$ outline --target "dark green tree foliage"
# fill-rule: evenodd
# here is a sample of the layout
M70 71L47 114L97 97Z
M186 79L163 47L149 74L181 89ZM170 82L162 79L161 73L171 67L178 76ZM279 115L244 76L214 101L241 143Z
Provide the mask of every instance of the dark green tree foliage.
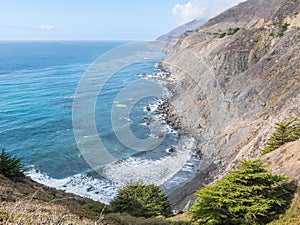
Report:
M265 224L272 220L289 205L289 201L292 197L293 190L292 186L287 184L287 178L279 175L273 175L265 169L265 167L260 160L245 161L245 160L241 162L239 170L233 171L231 172L221 180L212 185L206 186L196 193L197 201L190 211L190 213L194 222L199 225L230 224L234 225L241 224L250 225L261 224Z
M154 216L163 216L167 217L171 215L171 207L169 202L163 191L159 187L152 184L146 185L140 182L136 182L129 185L120 190L117 195L115 199L112 200L111 204L111 208L112 212L119 213L127 213L133 216L140 217L144 217L148 218Z
M241 29L239 28L229 28L227 32L227 35L232 35L239 31Z
M241 29L239 28L230 28L226 31L228 32L214 33L215 36L219 38L224 38L227 34L228 36L233 35Z
M13 157L8 154L5 150L6 149L2 149L2 151L0 155L0 173L7 177L11 179L16 179L24 176L21 164L21 158L16 158L14 155Z
M288 26L291 25L285 22L280 24L279 24L277 36L280 37L284 35L284 33L288 28Z
M300 122L298 118L285 122L280 123L276 123L276 129L268 141L266 147L262 150L262 155L266 154L276 149L282 145L289 142L294 141L300 138Z
M226 36L226 32L224 32L217 34L217 36L218 38L222 38Z

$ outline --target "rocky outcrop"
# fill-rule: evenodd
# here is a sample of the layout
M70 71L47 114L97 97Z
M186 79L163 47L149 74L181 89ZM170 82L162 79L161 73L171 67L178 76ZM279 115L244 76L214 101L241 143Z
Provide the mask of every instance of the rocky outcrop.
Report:
M243 158L255 158L260 156L260 152L272 132L274 123L300 116L300 30L298 24L300 8L300 0L250 0L234 7L208 22L198 31L193 32L184 37L172 41L167 49L168 55L162 64L173 74L169 79L174 85L172 89L173 96L170 101L181 122L181 126L189 131L198 141L198 150L203 160L200 166L200 173L191 183L179 189L170 195L170 199L177 210L182 210L187 202L192 199L192 194L204 183L208 183L223 176L228 171L235 167L237 161ZM233 34L229 32L230 28L240 28L238 32Z

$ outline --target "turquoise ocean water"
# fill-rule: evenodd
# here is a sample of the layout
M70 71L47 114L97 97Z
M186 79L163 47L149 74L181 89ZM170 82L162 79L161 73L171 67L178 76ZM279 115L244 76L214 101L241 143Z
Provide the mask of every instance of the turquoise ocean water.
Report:
M101 100L97 101L96 110L96 123L98 132L105 145L117 160L109 165L103 165L103 171L101 175L94 172L84 160L76 144L72 128L72 110L76 87L87 68L92 63L99 57L115 47L125 44L125 42L103 42L0 42L0 148L6 148L8 152L23 158L23 163L27 174L35 180L44 184L88 197L107 203L115 195L118 188L133 180L142 179L149 183L155 183L167 190L182 182L183 177L189 177L180 170L191 158L189 149L193 148L193 140L185 139L176 153L168 153L166 149L180 144L177 133L167 127L166 137L160 146L153 150L145 153L139 153L127 148L120 143L111 128L110 110L113 100L125 86L138 79L144 79L155 75L160 72L155 66L156 62L149 60L133 64L119 71L111 77L104 87ZM154 110L158 100L152 97L141 100L130 112L130 125L133 132L138 138L146 138L149 134L149 129L145 123L144 117L155 117L153 110L149 112L144 108L149 104ZM191 166L185 169L188 174L195 169ZM173 175L183 173L177 177Z

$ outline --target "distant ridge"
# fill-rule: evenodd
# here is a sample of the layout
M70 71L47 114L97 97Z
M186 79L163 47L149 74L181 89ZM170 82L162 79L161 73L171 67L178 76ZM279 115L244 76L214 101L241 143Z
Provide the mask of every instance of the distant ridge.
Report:
M167 41L173 38L181 36L184 32L196 29L201 27L207 20L207 19L196 19L177 27L166 34L163 35L157 38L157 40L162 41Z

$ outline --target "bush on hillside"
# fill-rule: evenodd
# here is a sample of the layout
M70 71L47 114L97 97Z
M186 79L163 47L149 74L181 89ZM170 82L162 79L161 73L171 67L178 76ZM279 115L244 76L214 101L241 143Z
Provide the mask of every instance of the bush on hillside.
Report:
M167 217L171 215L171 207L169 202L167 198L161 188L152 184L146 185L140 182L136 182L128 185L119 191L117 195L112 201L110 205L111 212L120 213L127 213L133 216L140 217L145 217L147 218L155 216L163 216Z
M226 31L228 32L214 33L215 37L220 38L220 39L225 37L226 35L231 36L229 35L233 35L241 29L237 27L238 28L230 28Z
M286 22L279 24L277 36L280 37L284 35L284 33L288 28L290 24L289 24Z
M233 171L223 178L212 185L206 186L196 193L197 201L190 211L190 213L194 222L199 225L230 224L234 225L241 224L250 225L261 224L265 224L273 220L276 216L284 211L289 205L293 195L294 190L293 186L287 183L287 178L279 175L273 175L265 169L265 167L260 160L253 160L247 161L245 160L241 162L239 170Z
M4 175L6 177L11 179L15 179L19 178L24 177L23 168L22 170L21 161L23 159L19 158L16 158L14 155L13 157L8 154L5 150L6 149L2 149L2 151L0 155L0 173Z
M229 28L227 32L227 35L232 35L239 31L241 29L239 28Z
M218 33L217 36L217 38L221 38L220 39L226 36L227 33L225 32L221 32L223 33Z
M276 149L286 143L294 141L300 138L300 120L296 118L287 122L277 123L276 124L275 132L273 133L268 141L266 146L263 150L261 154L263 155L268 153Z

